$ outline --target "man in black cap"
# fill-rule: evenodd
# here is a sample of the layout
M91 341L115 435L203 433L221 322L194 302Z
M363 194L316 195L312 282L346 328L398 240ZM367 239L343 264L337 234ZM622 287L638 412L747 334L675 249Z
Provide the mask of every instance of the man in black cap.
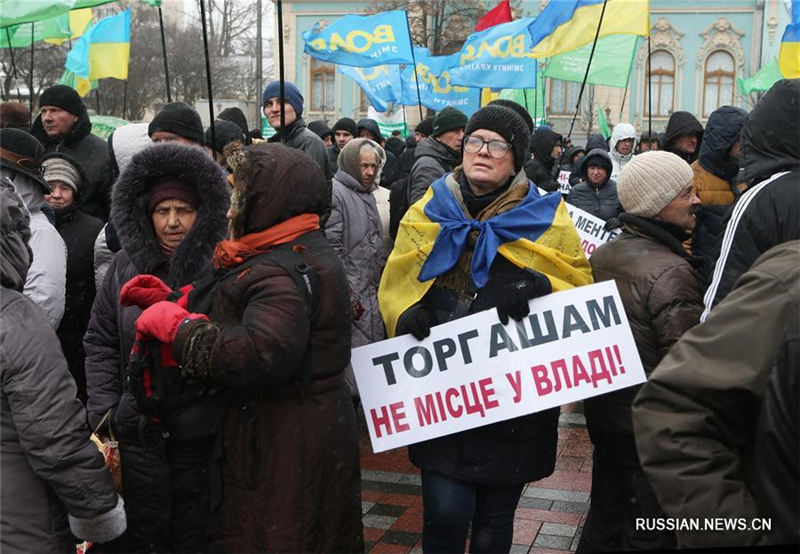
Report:
M415 161L410 174L410 183L408 191L409 206L421 198L433 182L446 173L450 172L461 163L461 145L467 120L466 115L450 105L438 112L434 120L431 136L422 140L415 149Z
M182 102L167 103L155 116L148 127L148 134L153 142L176 142L188 145L204 145L205 140L202 122L200 117L196 110Z
M693 163L698 157L704 130L702 125L693 114L685 111L678 111L671 114L665 131L664 142L664 150L675 154L679 156L689 163Z
M417 143L430 136L433 131L433 127L434 117L428 117L417 124L414 132Z
M110 204L109 187L111 179L110 164L107 141L91 134L92 125L85 107L76 91L66 85L56 85L45 90L40 97L40 113L33 124L31 132L43 145L46 153L57 151L67 154L76 160L83 168L87 177L80 209L85 212L106 221Z
M312 131L319 136L326 148L327 148L333 145L332 136L333 132L327 125L326 121L322 120L316 120L308 123L308 129Z
M39 141L30 134L18 129L0 129L0 178L14 187L30 213L30 226L31 236L29 245L34 257L27 274L23 294L30 299L44 311L54 329L58 327L64 314L65 304L67 250L64 241L42 211L42 207L45 203L44 195L50 193L50 189L41 176L44 149Z
M358 130L354 120L344 116L335 123L332 130L334 142L327 150L328 155L333 167L338 168L338 157L341 150L358 134Z
M233 142L240 142L243 146L247 144L247 136L237 124L231 121L217 119L213 124L214 134L212 138L212 125L207 129L205 135L206 148L218 164L231 174L232 171L228 164L224 150L227 145Z

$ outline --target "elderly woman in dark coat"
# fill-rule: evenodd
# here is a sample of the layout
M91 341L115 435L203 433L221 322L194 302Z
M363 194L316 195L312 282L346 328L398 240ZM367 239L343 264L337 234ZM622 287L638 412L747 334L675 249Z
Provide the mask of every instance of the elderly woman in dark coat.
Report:
M319 214L327 207L325 176L303 152L277 144L260 144L236 153L230 144L225 153L234 170L232 207L229 213L231 239L218 244L214 259L219 270L213 287L198 287L189 297L189 308L200 311L208 298L208 317L190 313L171 302L160 302L147 309L137 321L137 331L166 343L173 342L172 352L186 376L218 387L228 396L221 439L222 499L214 515L214 549L232 552L363 552L357 425L343 374L350 357L351 313L347 279L342 262L319 229Z
M212 273L211 258L215 244L224 237L226 212L229 205L229 190L223 170L200 148L170 143L153 145L136 154L121 175L113 190L111 217L122 247L112 261L94 303L84 343L85 348L89 422L94 428L110 408L112 427L120 444L123 482L128 518L128 531L120 540L119 548L124 551L198 551L206 543L208 512L207 464L217 431L212 402L197 386L191 392L197 397L177 415L156 422L134 397L133 390L141 380L128 379L128 360L135 341L134 323L147 303L136 305L123 304L120 298L124 284L138 276L161 283L165 298L170 289L177 289ZM165 206L170 209L165 216L159 215ZM156 225L166 217L167 226ZM186 225L193 214L193 224Z

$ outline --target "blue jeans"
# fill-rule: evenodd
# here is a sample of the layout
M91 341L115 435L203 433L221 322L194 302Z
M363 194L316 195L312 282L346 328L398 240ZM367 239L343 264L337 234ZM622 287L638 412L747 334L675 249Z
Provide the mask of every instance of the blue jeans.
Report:
M524 485L480 485L448 477L435 472L422 470L422 482L424 518L423 527L423 552L428 553L444 553L463 552L471 522L470 553L492 553L509 552L512 543L514 513Z

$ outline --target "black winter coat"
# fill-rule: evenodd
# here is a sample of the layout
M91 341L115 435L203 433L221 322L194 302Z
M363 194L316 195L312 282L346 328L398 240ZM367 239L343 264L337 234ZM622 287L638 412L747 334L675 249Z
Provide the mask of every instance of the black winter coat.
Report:
M461 161L461 153L454 150L432 137L427 137L420 142L414 150L415 160L410 173L410 181L408 189L409 201L409 206L421 198L432 184L443 175L452 171Z
M567 202L596 216L606 221L611 218L619 216L623 211L617 192L616 182L610 179L612 164L608 153L602 149L593 149L581 160L580 171L583 181L573 186L568 197ZM607 171L606 179L598 188L589 183L587 174L589 165L600 165Z
M728 213L725 221L726 227L711 284L704 298L706 309L703 315L704 320L709 310L728 294L736 281L758 257L773 246L791 240L800 239L800 218L797 211L800 201L800 126L785 123L800 118L800 79L778 81L768 92L750 114L742 129L740 163L749 188Z
M107 141L91 134L92 125L85 109L81 104L82 110L77 121L68 135L61 140L50 138L44 130L40 114L34 121L31 132L45 146L45 153L60 152L69 155L77 161L86 173L87 179L82 185L81 200L78 207L85 213L106 221L109 215L110 201L109 192L111 181L110 156Z
M213 400L200 385L193 385L197 400L159 423L142 413L125 379L129 356L134 342L134 323L142 311L136 306L122 307L119 301L120 289L131 278L140 274L152 274L162 278L173 290L211 273L212 250L225 233L225 214L229 205L228 188L223 170L199 148L170 143L153 145L136 154L115 184L111 217L119 236L122 248L113 259L95 299L85 339L89 423L94 427L109 409L113 409L112 426L120 443L125 499L129 525L118 546L122 551L174 551L180 549L198 551L203 545L203 529L207 528L208 508L200 491L207 483L206 466L217 423ZM200 201L195 224L168 259L156 240L147 206L150 184L163 175L178 175L197 188Z
M552 473L554 467L559 409L556 408L415 444L409 446L409 456L415 465L427 471L434 471L450 477L480 484L519 484L540 479ZM471 279L467 283L468 290L462 293L454 288L451 279L458 270L454 269L439 277L420 303L433 312L436 325L497 306L504 288L517 281L534 279L532 272L519 268L498 254L491 267L489 281L482 289L475 290ZM506 186L488 195L475 198L464 181L461 189L468 211L474 217L492 200L507 190ZM407 333L405 325L413 307L399 317L396 335Z
M55 226L65 243L67 248L66 291L65 312L57 331L64 355L78 388L78 396L82 401L86 402L86 381L84 367L84 358L83 337L88 325L92 305L95 295L94 266L93 261L95 240L103 225L102 220L82 212L74 204L56 212Z
M524 165L524 170L528 178L533 181L535 185L548 192L559 191L559 185L557 179L558 166L552 158L551 153L554 146L563 139L560 135L549 129L538 129L533 136L531 149L535 159L527 161Z

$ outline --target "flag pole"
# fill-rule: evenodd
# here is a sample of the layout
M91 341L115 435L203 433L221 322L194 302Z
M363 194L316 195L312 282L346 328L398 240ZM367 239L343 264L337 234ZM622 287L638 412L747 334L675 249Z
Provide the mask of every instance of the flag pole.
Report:
M99 88L99 84L98 82L98 86L95 90L96 113L98 115L100 115L100 97Z
M567 139L570 138L579 109L583 93L590 69L591 64L597 41L598 41L600 31L606 6L608 0L604 0L594 40L592 46L584 77L581 85L574 115L567 135Z
M411 46L412 59L414 76L415 76L416 88L420 118L421 122L423 119L422 106L421 101L421 97L419 87L419 83L416 65L415 55L414 53L409 19L408 18L408 13L406 12L406 16L407 28L409 35L409 43Z
M29 91L29 110L32 115L33 113L33 81L34 59L34 22L31 22L31 53L30 68Z
M158 9L159 20L163 62L164 68L167 102L172 103L171 96L170 78L169 75L168 62L166 48L165 33L161 6L159 6Z
M650 37L648 34L648 42L647 40L648 48L647 70L648 90L648 129L649 137L647 141L652 141L652 87L651 64L651 46ZM648 144L648 150L651 144L650 142Z
M282 0L277 0L277 10L278 36L280 40L278 41L279 53L279 76L280 98L280 118L281 132L285 127L285 103L284 99L285 89L284 85L285 77L284 58L283 35L283 23Z
M21 94L19 87L18 75L14 58L13 48L11 44L12 39L11 38L9 27L6 27L5 29L8 42L9 46L9 51L11 59L12 71L13 76L16 84L18 101L20 103L22 103Z
M123 110L122 108L123 119L126 119L127 113L127 97L128 81L126 78L124 82L123 95Z
M213 99L210 60L208 48L208 43L206 19L204 0L199 0L200 7L205 59L207 87L208 91L208 99L209 117L211 133L212 151L216 141L214 122Z

